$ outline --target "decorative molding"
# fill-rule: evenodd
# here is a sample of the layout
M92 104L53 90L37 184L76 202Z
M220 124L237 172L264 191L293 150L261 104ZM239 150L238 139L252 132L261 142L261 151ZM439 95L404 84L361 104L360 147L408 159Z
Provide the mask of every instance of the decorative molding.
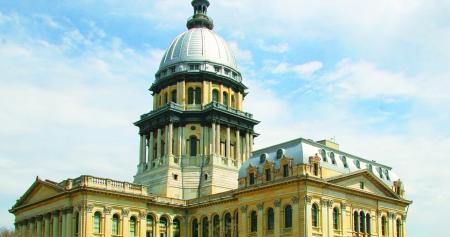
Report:
M140 214L140 218L143 220L146 220L147 212L145 211L140 211L139 216Z
M341 211L346 211L347 205L345 202L343 202L339 205L341 205Z
M86 206L86 209L88 213L92 213L94 206L95 205L89 204Z
M293 196L291 199L293 204L298 204L299 200L299 197L297 196Z
M275 199L277 200L273 200L275 201L273 202L275 207L280 207L281 205L281 200L279 199Z
M74 209L73 207L66 207L64 210L65 215L66 214L71 213L73 213Z
M38 221L42 221L43 219L43 215L39 215L37 216L36 217L37 222Z
M128 217L130 211L128 210L130 209L124 208L123 207L122 212L123 217Z
M376 213L377 216L381 218L383 212L381 210L377 210Z
M390 219L395 219L395 213L393 212L389 212L388 215Z
M105 215L110 215L111 213L111 207L105 207L104 210Z
M263 210L264 206L264 203L262 202L260 203L259 203L256 205L258 210L261 210L259 211Z
M53 212L52 210L52 215L55 216L59 216L60 212L60 210L54 210Z
M245 206L241 206L240 208L241 212L242 212L246 213L248 208L248 207L246 204Z
M312 200L312 198L310 196L306 195L305 194L304 199L305 203L310 204L311 204Z

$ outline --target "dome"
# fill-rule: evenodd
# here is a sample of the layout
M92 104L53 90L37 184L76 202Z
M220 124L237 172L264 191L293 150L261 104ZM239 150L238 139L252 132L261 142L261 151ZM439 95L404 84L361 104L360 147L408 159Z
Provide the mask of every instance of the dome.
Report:
M195 28L192 28L177 36L164 55L160 64L159 70L165 70L164 69L178 64L195 63L208 63L213 65L222 66L237 72L238 71L236 61L233 53L225 40L212 30L204 27L199 27Z

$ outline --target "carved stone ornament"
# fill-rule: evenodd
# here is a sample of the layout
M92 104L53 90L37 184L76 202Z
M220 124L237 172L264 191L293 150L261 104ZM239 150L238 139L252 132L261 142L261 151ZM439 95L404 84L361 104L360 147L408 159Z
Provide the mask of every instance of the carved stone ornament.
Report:
M145 220L147 215L147 212L143 211L140 211L140 218L143 220Z
M276 207L280 207L281 205L281 200L280 199L276 199L275 201L274 199L274 206Z
M343 202L341 204L341 210L344 211L346 210L347 206L347 204Z
M259 210L263 210L264 206L264 203L258 203L257 206L258 211Z
M390 214L388 214L390 219L395 219L395 213L391 212L388 213Z
M376 212L378 217L381 217L382 215L382 211L381 210L377 210L377 212Z
M246 213L248 208L248 206L244 205L246 206L241 206L240 208L241 212L242 212Z
M124 217L128 217L129 213L129 209L125 208L123 209L122 210L122 214Z
M304 201L305 199L305 203L310 204L311 204L312 200L312 198L310 196L306 195L305 194Z
M105 207L104 210L105 215L110 215L111 213L111 207Z
M87 207L87 211L88 213L92 213L94 206L92 204L88 204Z
M293 196L291 199L293 204L297 204L299 201L299 197L297 196Z
M321 199L320 204L321 202L321 206L326 207L328 206L329 200L323 199Z

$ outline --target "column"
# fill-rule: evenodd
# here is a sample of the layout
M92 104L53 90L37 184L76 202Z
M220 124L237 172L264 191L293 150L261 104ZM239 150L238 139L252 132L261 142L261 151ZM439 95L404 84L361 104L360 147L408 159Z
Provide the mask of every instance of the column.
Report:
M104 210L104 214L102 216L103 230L104 236L111 236L112 232L112 224L111 209L110 207L106 207Z
M129 236L130 231L129 230L129 210L125 209L123 209L122 212L122 236L126 237Z
M204 153L204 128L203 126L200 126L200 147L199 151L200 155L203 155Z
M402 216L402 234L401 232L402 236L401 234L402 237L406 237L406 217L404 216Z
M37 229L36 227L37 231L36 236L39 237L43 237L43 233L42 226L43 216L40 216L36 217L36 221Z
M226 128L226 156L227 158L231 158L231 153L230 155L231 149L231 141L230 128L228 125Z
M35 218L32 218L29 222L29 236L31 237L35 237L36 235L35 231L34 233L35 227L35 222L36 222Z
M57 210L52 213L52 222L53 220L52 227L53 227L52 230L52 237L59 237L59 211Z
M182 150L182 127L178 127L177 130L177 140L178 138L177 147L177 155L181 160Z
M152 130L149 135L148 149L148 153L147 162L150 168L152 165L152 164L154 153L153 147L154 141L154 133Z
M164 154L166 155L163 155L167 158L169 154L167 153L169 153L168 148L168 144L170 143L169 138L169 125L166 125L164 131L165 144L163 150L164 148Z
M73 235L73 208L68 208L66 211L66 236L68 237L72 237Z
M389 212L388 215L388 232L390 237L393 237L395 232L395 219L394 221L395 214L391 212Z
M281 213L281 201L282 200L278 199L274 201L274 236L280 236L281 230L281 220L282 222Z
M292 236L300 236L299 230L299 226L298 226L300 222L299 215L299 198L298 196L294 196L291 198L292 202Z
M250 159L250 147L249 142L250 144L250 137L248 131L245 135L245 139L246 151L246 158L249 159Z
M327 204L328 200L321 199L321 207L319 225L322 231L323 235L323 236L328 237L328 231L329 233L328 224L328 220L327 216L328 216Z
M160 237L159 224L159 217L157 216L155 216L155 224L154 229L155 227L154 234L155 232L155 237Z
M162 134L161 128L158 128L157 133L157 152L156 156L158 160L159 159L161 158L161 146L162 136L161 132Z
M305 236L308 237L312 237L312 224L311 209L312 205L311 204L311 197L307 196L305 196L304 200L305 204L304 205L306 210L305 211L305 222L306 224L305 233L306 231Z
M145 135L140 135L140 151L139 164L141 164L145 163L145 144L146 140Z
M211 146L210 153L211 155L215 154L215 137L216 127L215 123L212 123L212 127L210 133L210 145L211 143L210 148Z
M210 136L209 127L207 126L202 127L204 128L204 133L203 131L204 137L204 151L203 153L206 157L206 155L210 154L209 147L210 149L209 140L209 134Z
M140 214L139 223L138 221L139 225L138 223L139 233L140 233L139 236L141 237L145 237L146 235L146 213L143 211L141 211ZM111 236L109 235L105 235L106 237Z
M221 138L220 133L220 124L216 124L216 153L217 155L221 155L221 151L220 136Z
M62 222L61 225L61 237L67 237L66 232L66 219L65 210L62 210L61 213Z
M333 203L330 199L327 203L327 218L328 226L327 224L328 233L328 237L333 237L334 230L333 223Z
M341 236L346 236L347 234L348 227L347 224L347 218L346 203L341 203L341 226L342 232Z
M248 220L249 222L247 215L247 206L241 206L240 208L240 212L241 216L239 219L240 224L239 225L239 236L246 237L248 234Z
M173 123L170 123L168 126L168 138L166 144L167 142L168 153L167 151L167 156L169 157L173 155Z
M257 204L258 215L257 220L257 237L263 237L264 235L263 230L264 232L264 225L263 227L264 221L264 204L262 203L258 203L260 204Z
M50 214L46 214L44 217L44 236L46 237L50 237L50 220L51 216Z
M253 150L253 134L249 134L249 158L252 154Z
M240 133L239 129L236 129L236 149L235 147L236 152L235 156L237 161L238 161L238 166L243 162L240 154Z
M182 136L181 134L182 139L181 146L182 150L181 152L182 156L185 155L186 155L186 138L185 140L186 132L186 128L187 127L183 126L181 132L182 130Z

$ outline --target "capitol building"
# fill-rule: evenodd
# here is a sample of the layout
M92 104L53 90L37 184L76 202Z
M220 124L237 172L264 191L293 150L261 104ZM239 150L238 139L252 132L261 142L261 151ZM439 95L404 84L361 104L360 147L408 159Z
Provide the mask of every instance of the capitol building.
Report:
M253 115L243 110L246 97L251 95L244 83L233 53L225 40L213 31L214 23L206 13L210 4L208 0L193 0L194 15L188 19L187 30L176 37L168 48L163 57L150 89L154 104L134 123L139 129L139 155L136 159L137 170L132 183L85 175L60 181L42 180L37 178L11 208L10 212L15 215L15 227L20 237L257 237L371 237L406 237L406 219L409 205L413 202L406 199L402 181L389 166L356 156L341 150L335 141L326 140L316 141L300 138L254 151L255 127L259 122Z

